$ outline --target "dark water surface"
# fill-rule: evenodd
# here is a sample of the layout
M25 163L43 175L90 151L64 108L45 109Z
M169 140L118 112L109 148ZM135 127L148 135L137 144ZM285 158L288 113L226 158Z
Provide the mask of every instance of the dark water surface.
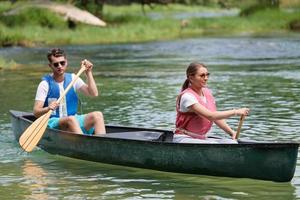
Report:
M95 78L101 93L100 97L92 99L82 96L82 112L100 110L104 113L106 124L149 127L169 129L174 128L175 112L175 98L185 78L185 68L191 61L200 61L208 64L211 75L209 85L216 98L219 110L247 106L251 108L251 114L244 122L241 138L272 141L300 141L299 131L300 123L300 39L296 38L207 38L140 44L77 46L68 46L64 47L68 54L70 71L77 72L81 58L90 59L95 64L94 71ZM13 136L8 111L13 109L31 112L36 88L42 74L48 72L46 56L47 48L14 48L0 48L0 56L14 60L22 65L16 70L0 70L0 151L0 199L300 199L300 160L298 160L295 176L290 183L277 183L257 180L202 176L169 173L81 161L53 155L37 150L29 154L22 153ZM227 120L232 127L237 128L238 117ZM224 136L223 132L216 128L213 133Z

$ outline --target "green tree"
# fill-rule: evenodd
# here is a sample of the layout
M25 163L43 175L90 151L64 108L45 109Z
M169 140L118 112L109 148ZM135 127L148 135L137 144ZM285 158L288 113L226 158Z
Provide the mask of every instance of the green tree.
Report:
M278 0L257 0L252 2L255 2L251 5L241 10L243 11L240 12L240 16L248 16L258 11L271 8L274 9L278 9L280 4L280 1Z

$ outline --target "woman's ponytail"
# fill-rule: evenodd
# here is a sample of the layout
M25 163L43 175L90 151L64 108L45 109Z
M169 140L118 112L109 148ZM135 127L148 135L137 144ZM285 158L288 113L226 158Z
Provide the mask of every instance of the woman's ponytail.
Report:
M202 67L207 68L207 66L202 63L192 62L194 63L190 63L186 71L186 77L187 77L184 83L183 83L181 91L182 91L188 88L190 83L190 79L189 81L190 76L194 76L196 73L198 69Z
M187 78L183 84L182 87L181 91L183 91L189 87L189 79Z

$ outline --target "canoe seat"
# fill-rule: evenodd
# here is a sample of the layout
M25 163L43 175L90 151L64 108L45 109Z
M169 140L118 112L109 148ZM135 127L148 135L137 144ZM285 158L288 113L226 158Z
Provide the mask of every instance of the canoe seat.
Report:
M113 133L109 133L107 134L102 136L102 137L115 138L126 139L133 140L150 141L163 141L164 139L163 134L164 136L164 132L146 131L133 131L131 132L125 132Z

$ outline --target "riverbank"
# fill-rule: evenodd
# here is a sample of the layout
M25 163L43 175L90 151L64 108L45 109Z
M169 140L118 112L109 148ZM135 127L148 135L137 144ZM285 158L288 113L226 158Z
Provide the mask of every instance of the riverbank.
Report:
M187 38L207 36L263 36L275 34L279 34L294 33L290 28L291 21L300 20L299 13L286 10L274 9L266 10L258 12L246 17L240 17L237 10L228 11L231 15L222 14L223 10L215 8L207 8L196 6L169 5L167 6L156 6L153 10L147 7L145 16L142 11L140 5L122 6L113 6L105 5L103 20L107 23L107 27L99 27L81 24L70 25L60 19L52 13L43 9L34 9L35 12L39 12L39 19L43 20L46 22L32 21L28 13L32 13L30 9L12 19L6 20L1 19L0 28L0 46L34 46L57 45L80 44L128 43L169 40L180 38ZM215 13L214 16L200 16L199 13Z

